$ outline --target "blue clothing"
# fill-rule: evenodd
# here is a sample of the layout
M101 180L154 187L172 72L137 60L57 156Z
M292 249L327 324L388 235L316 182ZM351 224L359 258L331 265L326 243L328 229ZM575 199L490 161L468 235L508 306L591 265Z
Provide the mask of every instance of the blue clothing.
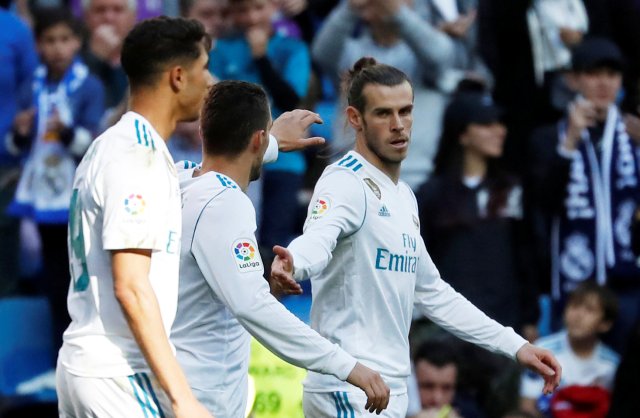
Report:
M14 200L7 211L12 215L32 217L37 223L56 224L66 224L68 219L68 210L74 173L78 162L97 134L99 124L104 112L104 90L101 83L80 60L76 60L66 73L62 80L54 82L47 78L45 65L38 67L33 78L34 82L21 92L19 100L20 110L36 105L36 129ZM72 132L68 144L61 139L53 140L47 138L46 121L55 108L61 120Z
M37 65L37 56L33 38L29 29L17 16L5 10L0 8L0 59L0 166L14 166L18 164L18 158L10 153L6 146L4 139L7 133L11 130L18 108L17 104L19 92L30 79Z
M275 33L269 41L266 55L274 68L293 89L300 98L306 96L311 73L310 55L307 46L302 41ZM221 79L241 80L255 83L265 86L251 54L250 47L243 35L217 40L215 48L211 51L209 68L212 73ZM306 165L303 154L299 152L281 153L276 162L265 166L265 170L284 171L301 174L305 171ZM272 105L272 112L274 119L284 111Z

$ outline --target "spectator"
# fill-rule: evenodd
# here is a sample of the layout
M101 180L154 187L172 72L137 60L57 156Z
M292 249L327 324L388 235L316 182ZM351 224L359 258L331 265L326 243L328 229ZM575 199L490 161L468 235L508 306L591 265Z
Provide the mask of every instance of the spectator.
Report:
M430 85L444 92L452 93L461 81L465 80L487 90L491 90L493 86L493 78L489 70L478 53L477 44L478 39L477 16L477 0L424 0L416 3L416 7L423 5L425 19L432 25L448 35L454 46L455 59L453 67L439 72L426 70L425 81Z
M566 108L566 87L563 81L562 72L570 68L571 60L571 50L579 44L589 29L589 18L583 0L534 0L527 12L527 20L532 46L534 70L537 85L542 89L543 118L551 117Z
M62 334L69 322L66 306L66 297L69 280L69 264L66 250L68 211L76 165L93 140L103 109L103 88L99 81L90 74L87 67L78 56L81 43L81 30L75 18L65 9L44 10L36 16L35 35L42 63L35 71L33 85L26 89L19 101L20 111L15 119L12 133L8 139L14 149L29 150L26 161L14 199L9 209L12 214L31 218L37 223L43 250L44 289L51 305L54 334L54 348L62 345Z
M29 82L37 64L37 57L32 36L29 29L17 16L2 7L9 6L4 1L0 11L0 25L3 29L0 34L0 106L0 173L0 245L3 249L0 259L0 297L15 289L18 279L18 272L19 224L12 218L6 215L6 209L14 195L19 171L18 150L13 147L7 146L5 139L11 130L17 110L18 97L19 93Z
M212 73L221 79L234 79L254 82L262 85L270 96L274 118L283 112L295 109L306 94L311 70L308 48L302 41L284 36L273 30L272 19L277 9L274 0L229 0L229 15L236 33L227 38L219 39L210 56L210 68ZM265 167L263 179L262 204L262 221L259 234L262 245L270 249L276 243L288 243L296 233L297 195L302 186L306 164L302 152L294 152L281 155L276 162Z
M600 341L600 336L612 326L617 314L617 302L614 294L606 288L587 281L581 285L570 295L564 314L565 330L540 339L536 344L548 349L555 354L563 369L563 375L558 391L551 400L545 395L540 396L539 389L544 382L536 376L526 371L522 377L521 390L521 409L534 414L545 413L563 407L566 414L568 410L578 411L572 403L573 399L583 398L581 413L591 413L590 417L604 417L593 412L604 410L605 415L609 400L608 392L612 389L614 376L619 362L619 356ZM564 406L558 405L560 399L565 401Z
M337 92L343 74L364 54L371 56L380 62L398 68L407 74L415 87L415 113L421 116L415 120L409 154L403 165L402 178L414 189L425 181L431 171L433 155L436 149L439 132L439 121L447 98L441 93L423 86L422 81L428 71L440 72L449 67L454 57L454 45L449 37L426 22L409 4L408 0L374 0L364 1L350 0L343 2L331 13L318 33L312 47L313 59L332 80ZM334 126L334 142L338 152L350 147L353 136L351 132L346 136L344 115L339 115Z
M522 331L523 335L531 341L536 338L537 306L537 294L534 265L529 261L528 240L523 219L522 189L518 181L501 170L499 159L502 155L506 130L501 121L501 113L489 97L476 93L464 93L455 97L446 109L443 124L443 132L435 162L434 176L420 188L417 198L420 209L421 232L430 253L441 272L460 293L497 321Z
M137 0L83 0L84 19L89 31L88 43L83 53L83 58L92 73L96 75L102 82L105 88L105 107L112 112L125 98L127 87L127 78L120 64L120 52L124 38L132 28L136 20ZM121 114L107 115L109 119L118 120ZM108 121L105 125L111 125Z
M197 20L203 24L207 33L214 39L220 37L227 29L226 9L227 5L227 0L180 0L180 16Z
M459 357L457 351L450 346L452 341L440 340L425 341L418 349L414 357L415 375L409 378L415 378L417 385L418 402L420 406L418 410L408 409L407 417L418 418L468 418L482 416L473 401L469 399L462 399L457 390L460 377L458 363ZM409 405L414 404L410 391Z
M616 103L620 91L622 78L622 55L616 45L603 38L593 38L584 41L574 52L572 78L579 94L569 107L567 116L555 126L541 129L533 135L531 145L531 174L533 189L534 205L552 221L551 240L542 242L540 246L547 247L551 241L552 269L552 296L556 303L556 312L561 312L564 296L586 279L595 278L599 284L607 284L617 293L622 313L612 332L610 342L615 350L621 350L632 326L640 316L640 269L631 248L631 221L640 199L640 172L635 158L639 150L637 140L631 139Z

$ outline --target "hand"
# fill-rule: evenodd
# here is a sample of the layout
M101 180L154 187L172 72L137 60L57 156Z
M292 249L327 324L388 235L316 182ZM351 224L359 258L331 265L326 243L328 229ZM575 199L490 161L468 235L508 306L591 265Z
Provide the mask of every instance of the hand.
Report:
M312 146L322 145L325 141L324 138L316 137L304 138L309 127L315 123L322 124L323 122L318 114L307 110L297 109L292 111L283 113L274 121L271 130L271 134L278 140L278 147L280 151L286 152L298 150Z
M477 10L471 10L465 15L460 16L455 20L451 22L445 22L440 25L439 29L447 34L452 37L458 38L462 38L466 36L468 31L475 21L477 14Z
M385 19L391 18L397 14L402 6L405 2L402 0L370 0L373 4L377 11L377 15Z
M46 132L53 132L59 134L62 130L66 129L66 125L61 121L58 111L54 110L51 115L48 119L46 125Z
M562 41L567 47L571 47L575 46L581 42L584 34L580 31L564 27L560 27L560 37Z
M633 139L636 145L640 145L640 117L632 114L626 114L624 117L624 121L626 129L627 134Z
M293 277L293 258L290 252L285 248L277 245L273 247L273 251L276 256L271 266L270 284L272 288L272 293L275 292L282 294L291 294L298 295L303 293L302 287L297 283Z
M378 414L388 407L390 394L390 390L381 377L379 373L372 370L358 362L347 378L348 382L360 388L365 392L367 399L365 409L372 413L375 411Z
M303 12L308 6L307 0L278 0L278 4L281 10L286 16L291 17L296 16Z
M114 26L106 24L104 24L97 27L91 35L90 44L90 48L92 53L103 60L110 62L115 59L118 51L123 41Z
M214 418L212 414L199 402L194 398L178 403L173 404L173 410L176 418Z
M528 343L519 349L516 355L517 361L522 365L536 372L542 376L545 382L543 389L543 394L551 394L558 386L561 380L562 368L551 352L547 350L537 347Z
M269 39L269 33L261 28L260 27L254 26L249 29L246 33L246 38L251 50L252 57L256 58L260 58L265 56L267 51L267 47Z
M34 126L34 119L36 110L35 108L32 108L19 112L14 119L14 128L17 133L22 136L28 136L31 132Z
M583 130L593 126L596 124L597 112L592 102L581 98L569 104L569 111L568 126L564 146L567 150L572 151L576 149L582 137Z

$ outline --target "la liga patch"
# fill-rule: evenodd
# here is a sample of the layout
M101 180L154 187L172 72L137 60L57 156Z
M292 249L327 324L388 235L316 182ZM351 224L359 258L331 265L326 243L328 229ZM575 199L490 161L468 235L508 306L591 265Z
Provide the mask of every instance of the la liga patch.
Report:
M237 239L232 245L231 251L237 266L240 272L260 271L263 267L261 258L257 246L253 240L249 239Z
M311 211L310 220L315 220L320 218L326 214L329 210L331 206L329 198L321 197L316 200L316 201Z

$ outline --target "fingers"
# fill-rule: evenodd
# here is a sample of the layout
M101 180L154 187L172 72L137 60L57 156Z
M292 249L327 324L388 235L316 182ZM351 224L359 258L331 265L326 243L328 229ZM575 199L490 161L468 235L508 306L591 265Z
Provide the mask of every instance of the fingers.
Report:
M288 249L278 245L277 245L273 247L273 251L276 256L280 259L282 260L285 265L285 267L288 267L289 272L292 268L293 263L293 259L291 254Z

